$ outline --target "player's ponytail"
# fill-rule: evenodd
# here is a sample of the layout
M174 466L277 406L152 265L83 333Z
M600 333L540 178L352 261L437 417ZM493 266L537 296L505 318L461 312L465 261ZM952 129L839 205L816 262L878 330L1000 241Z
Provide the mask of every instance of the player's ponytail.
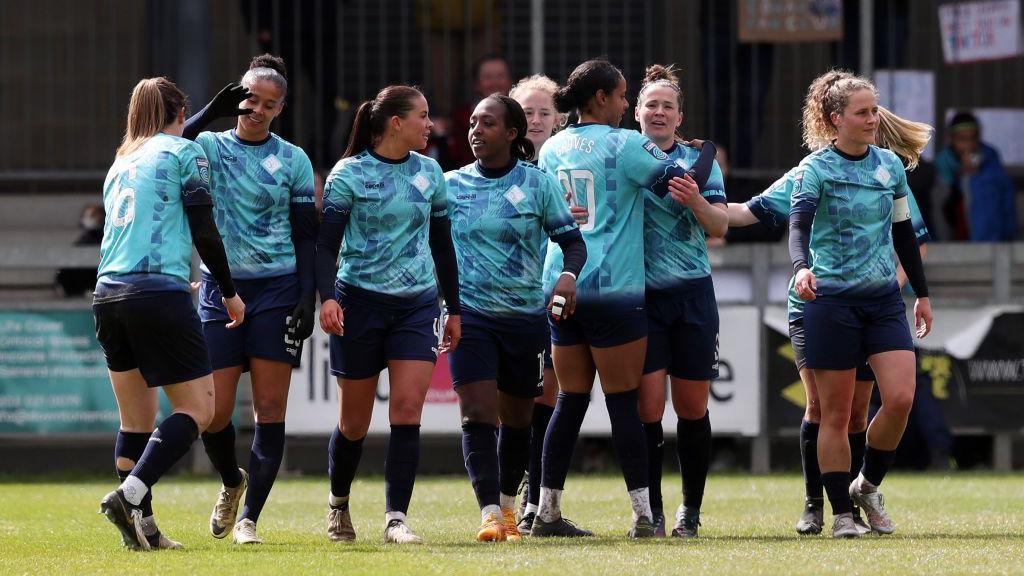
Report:
M356 155L376 145L384 135L388 127L388 123L393 116L404 117L413 110L415 99L423 96L419 90L413 87L401 85L394 85L386 87L379 92L374 99L363 102L357 110L354 122L346 149L342 156L344 158Z
M852 94L863 89L869 89L877 96L877 89L868 79L843 70L831 70L813 80L808 89L802 113L803 137L805 146L812 151L827 147L839 132L831 120L832 113L841 113L846 106Z
M120 156L129 154L141 147L148 139L160 132L175 119L186 103L186 97L171 81L163 77L142 79L133 89L129 104L126 129L122 142L115 155Z
M487 98L502 105L505 110L505 129L516 130L516 137L510 144L510 153L514 158L528 162L534 155L535 151L533 143L526 136L528 129L528 125L525 112L520 104L514 99L499 93L495 93Z
M876 143L879 147L886 148L900 156L906 162L906 169L910 171L917 167L921 154L931 138L934 131L933 127L925 123L915 122L900 117L880 105L878 109L879 120L876 135Z
M554 95L554 103L559 112L568 113L574 110L586 112L592 99L600 89L609 95L615 90L623 76L620 70L605 59L592 59L579 64L570 75L565 85L557 90Z
M282 93L282 97L286 96L288 91L287 70L283 58L269 54L264 54L254 57L251 62L249 69L243 76L240 83L245 86L252 86L256 81L265 80L275 84Z

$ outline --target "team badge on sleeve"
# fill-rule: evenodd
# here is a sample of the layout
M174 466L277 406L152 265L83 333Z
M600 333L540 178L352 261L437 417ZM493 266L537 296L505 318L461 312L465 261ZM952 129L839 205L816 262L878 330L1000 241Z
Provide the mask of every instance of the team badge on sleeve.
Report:
M196 158L196 163L199 175L202 182L206 183L210 183L209 165L209 161L205 158Z
M668 155L657 146L654 142L648 141L643 146L646 151L652 156L658 160L664 161L668 159Z

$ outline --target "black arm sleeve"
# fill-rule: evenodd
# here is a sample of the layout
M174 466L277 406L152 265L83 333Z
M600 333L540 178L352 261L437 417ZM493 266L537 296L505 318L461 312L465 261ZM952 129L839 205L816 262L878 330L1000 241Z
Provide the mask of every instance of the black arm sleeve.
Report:
M197 136L216 118L211 112L212 102L205 106L202 110L188 118L185 122L182 137L194 141Z
M320 224L315 247L315 283L322 304L329 300L335 300L335 282L337 274L337 262L344 233L349 220L349 213L326 219Z
M587 248L581 234L577 228L567 233L561 234L551 239L560 246L563 253L563 272L570 272L578 279L587 259Z
M659 179L650 186L652 193L662 198L669 193L668 182L675 177L681 178L688 173L698 185L699 191L703 192L711 173L717 151L715 145L707 140L703 145L697 159L689 170L685 170L676 163L672 163L665 171Z
M814 216L814 212L794 212L790 217L789 253L793 266L794 274L803 269L809 268L809 244L811 228Z
M315 205L311 203L304 204L293 204L290 209L289 217L292 233L292 240L295 250L297 274L299 278L300 294L303 299L315 295L316 288L315 273L315 253L317 240L318 222Z
M430 217L429 242L442 294L450 315L461 315L461 309L459 291L459 281L457 259L451 237L450 221L448 216Z
M912 221L909 219L892 223L892 235L894 248L911 286L918 298L928 297L928 289L918 243L915 237Z
M201 259L215 279L224 298L233 298L236 293L222 240L213 217L213 205L208 203L203 205L194 205L186 207L186 213L194 245Z

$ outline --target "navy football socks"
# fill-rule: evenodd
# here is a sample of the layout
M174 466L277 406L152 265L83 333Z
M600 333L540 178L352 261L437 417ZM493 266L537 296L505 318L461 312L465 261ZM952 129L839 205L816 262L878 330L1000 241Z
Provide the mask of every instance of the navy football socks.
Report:
M204 432L201 436L205 450L214 469L220 474L223 486L236 487L241 484L242 478L238 465L235 452L235 445L236 431L232 421L225 428L217 432Z
M150 488L179 460L186 454L199 435L198 426L191 416L183 413L173 413L161 423L151 435L144 451L130 475L136 478Z
M497 506L499 502L499 469L497 443L497 427L492 424L476 422L467 422L462 425L462 447L465 465L467 471L480 508L491 505Z
M896 450L888 451L876 449L868 445L865 450L863 467L861 471L867 481L876 487L880 486L885 476L894 463L896 455Z
M532 428L528 426L520 428L503 425L499 428L497 448L499 467L499 484L501 493L511 496L515 495L522 480L529 462Z
M250 456L249 469L249 484L245 497L244 507L239 518L245 518L257 522L277 476L283 458L285 446L285 422L276 423L256 423L254 437Z
M821 474L821 481L827 494L832 509L833 515L837 515L845 513L851 513L853 509L853 504L849 494L849 471L840 471L838 472L829 472Z
M339 498L349 496L353 480L361 458L363 445L365 437L354 440L347 439L336 426L329 443L328 458L328 471L332 495Z
M677 428L677 451L683 484L684 506L691 510L697 510L701 508L707 476L709 471L712 443L712 437L709 416L708 412L701 418L696 420L678 419Z
M664 433L661 421L643 424L646 437L649 464L650 500L652 511L657 512L663 512L663 498L661 489L662 473L662 468L664 457Z
M817 441L820 425L806 420L802 420L799 434L801 459L805 486L805 497L809 500L821 500L823 496L823 489L817 455Z
M866 444L866 431L856 433L848 434L851 456L850 482L853 482L858 476L864 463Z
M414 486L420 454L420 424L412 425L391 425L391 432L385 467L386 512L394 512L407 513Z
M564 483L567 476L577 438L590 402L590 395L564 392L559 392L554 410L544 438L542 462L542 487L560 490L564 489Z
M117 467L117 458L124 458L136 464L140 459L147 445L151 433L147 432L137 433L118 430L115 446L115 469L121 483L131 474L131 470L123 470ZM140 505L144 517L153 516L152 503L152 490L146 493Z
M605 399L611 424L612 438L627 487L631 491L649 487L649 470L647 442L638 410L638 390L633 390L606 395Z
M542 461L544 440L549 423L555 408L539 403L534 404L531 426L532 431L527 492L525 498L529 504L538 505L540 498L540 488L542 476Z

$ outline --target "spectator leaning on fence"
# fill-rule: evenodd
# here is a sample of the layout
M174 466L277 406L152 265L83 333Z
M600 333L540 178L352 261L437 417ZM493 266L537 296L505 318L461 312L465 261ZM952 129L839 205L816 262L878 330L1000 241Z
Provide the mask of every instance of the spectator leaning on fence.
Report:
M994 242L1013 241L1017 239L1019 227L1016 204L1016 192L996 149L980 140L981 128L977 117L969 112L961 111L954 115L949 124L949 145L938 154L936 162L939 177L952 192L955 228L958 239L965 239L978 242Z

